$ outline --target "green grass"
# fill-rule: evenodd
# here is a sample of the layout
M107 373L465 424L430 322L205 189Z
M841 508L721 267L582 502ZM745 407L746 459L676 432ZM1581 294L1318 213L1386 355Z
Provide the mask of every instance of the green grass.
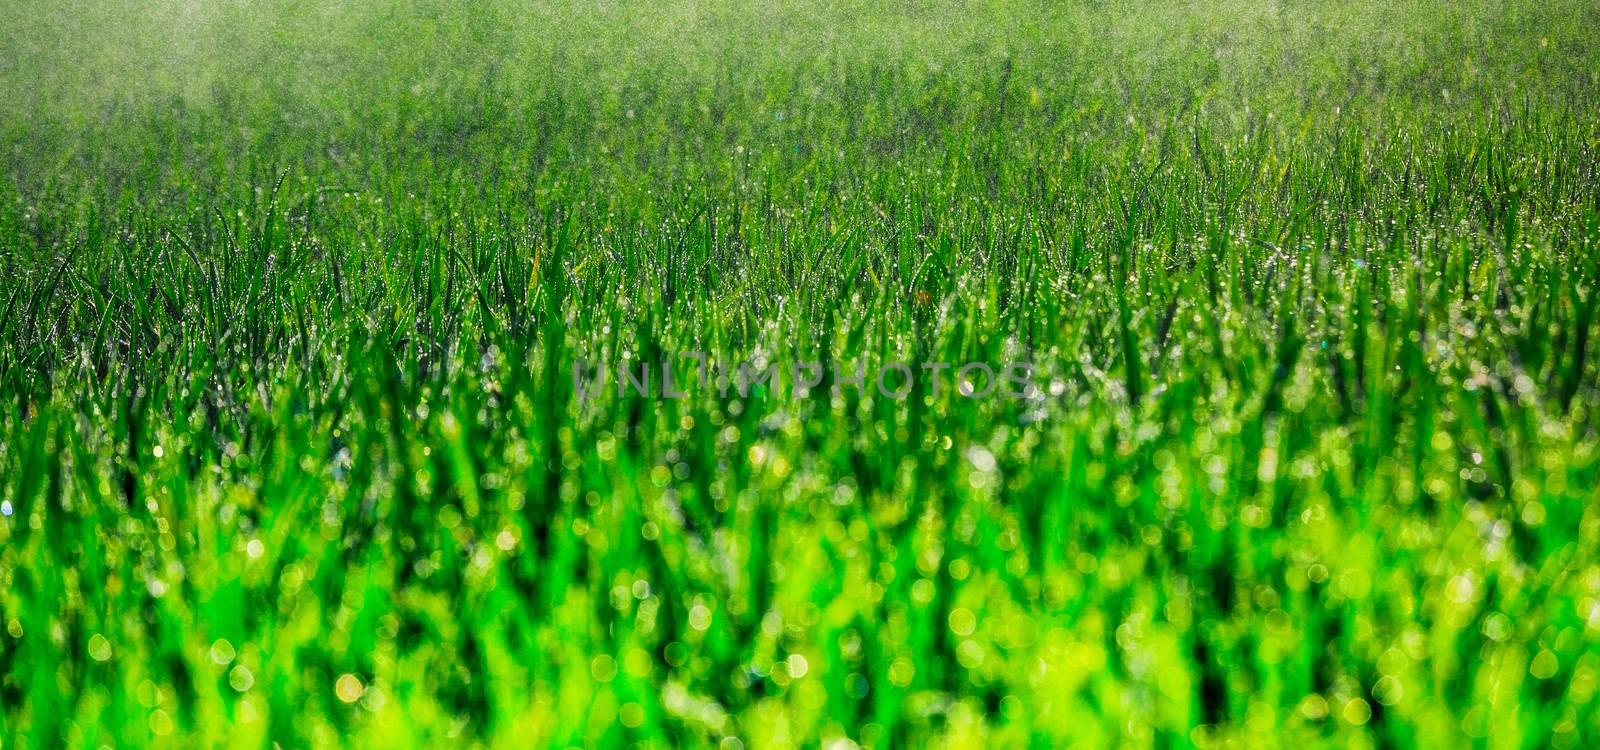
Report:
M1588 748L1600 743L1600 116L1600 18L1586 2L1155 2L1136 12L1093 4L903 2L865 12L827 3L491 4L471 14L446 3L68 5L23 0L0 10L0 723L0 746L736 746L1005 747ZM608 391L579 405L573 364L651 361L692 350L721 363L1036 362L1041 396L974 399L918 379L912 397L700 388L681 401Z

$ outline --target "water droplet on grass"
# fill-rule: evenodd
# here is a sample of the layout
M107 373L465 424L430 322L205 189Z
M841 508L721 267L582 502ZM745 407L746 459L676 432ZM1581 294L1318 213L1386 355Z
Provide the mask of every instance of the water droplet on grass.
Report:
M339 677L335 686L336 695L343 703L354 703L362 697L365 688L361 680L353 674L347 673Z
M88 653L91 658L98 662L104 662L109 660L112 656L112 650L111 645L107 639L101 634L95 634L90 639L88 643Z

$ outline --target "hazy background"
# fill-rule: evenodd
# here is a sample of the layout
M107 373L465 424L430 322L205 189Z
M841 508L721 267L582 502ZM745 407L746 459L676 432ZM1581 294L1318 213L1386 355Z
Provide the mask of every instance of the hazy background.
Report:
M23 0L0 7L0 135L6 173L29 192L70 163L97 167L106 178L136 181L152 167L209 172L234 168L246 157L356 175L405 163L506 166L528 160L537 168L604 162L641 136L683 150L680 169L707 168L736 144L801 144L806 158L827 158L836 146L857 164L988 125L990 117L1012 118L1013 131L1059 137L1126 128L1130 119L1149 130L1197 113L1223 126L1270 112L1291 128L1336 111L1421 106L1459 114L1552 101L1577 106L1593 101L1597 74L1591 62L1600 24L1589 3L1421 2L1400 9L1388 2L1154 2L1135 9L1108 3L906 1L863 12L850 3L622 2L303 2L42 2ZM657 177L664 159L636 159Z

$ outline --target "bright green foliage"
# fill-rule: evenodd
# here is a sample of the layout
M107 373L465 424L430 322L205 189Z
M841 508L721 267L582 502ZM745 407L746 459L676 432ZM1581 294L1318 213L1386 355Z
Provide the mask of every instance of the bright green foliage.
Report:
M0 8L0 747L719 746L1019 747L1580 748L1600 745L1600 115L1600 17L1588 2L1168 2L1130 11L1103 4L900 2L869 10L810 2L410 3L22 3ZM1036 362L1040 396L972 398L921 379L904 402L867 392L696 389L682 401L608 390L580 405L571 378L575 363L656 362L689 351L776 363Z

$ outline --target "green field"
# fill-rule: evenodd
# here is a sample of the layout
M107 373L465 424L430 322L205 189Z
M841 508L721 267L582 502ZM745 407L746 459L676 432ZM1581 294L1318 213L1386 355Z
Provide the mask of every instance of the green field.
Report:
M0 747L712 747L1593 748L1600 743L1600 14L1589 0L1173 2L900 1L865 9L827 0L534 2L8 1L0 9ZM968 393L918 367L925 362L1034 365L1026 393ZM704 352L712 375L748 362L779 374L745 393L693 380L690 352ZM651 388L586 390L582 367L653 369ZM906 398L889 398L873 379L909 362ZM790 367L815 361L826 378L796 393ZM665 396L664 362L688 395Z

